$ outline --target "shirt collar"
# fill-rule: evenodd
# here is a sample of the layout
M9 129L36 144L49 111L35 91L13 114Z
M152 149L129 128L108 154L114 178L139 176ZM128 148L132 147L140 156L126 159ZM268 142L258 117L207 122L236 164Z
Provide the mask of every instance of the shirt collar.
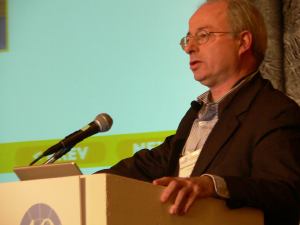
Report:
M256 71L250 74L243 77L235 83L235 85L222 97L215 102L212 102L211 97L211 92L209 91L204 92L204 93L197 97L197 100L199 103L203 103L204 105L213 104L218 104L229 95L233 92L238 89L244 84L250 81L258 72L258 70L256 70Z

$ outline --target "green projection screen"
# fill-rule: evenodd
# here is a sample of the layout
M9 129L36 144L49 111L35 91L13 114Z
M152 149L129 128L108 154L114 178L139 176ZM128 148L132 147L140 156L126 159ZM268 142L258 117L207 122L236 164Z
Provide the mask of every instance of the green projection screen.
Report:
M91 173L101 168L105 168L143 148L152 148L162 142L167 135L174 133L181 118L190 105L191 101L207 89L195 81L189 69L188 57L181 49L179 43L180 38L185 35L188 29L188 19L201 3L201 1L182 0L168 1L154 0L150 1L140 0L113 1L93 0L54 0L50 1L30 0L8 0L6 6L5 28L6 32L6 48L0 51L0 100L2 104L0 120L0 182L17 180L11 169L16 166L25 166L49 147L69 134L90 122L100 113L105 112L113 118L114 122L111 131L95 135L78 144L58 162L75 161L84 173Z

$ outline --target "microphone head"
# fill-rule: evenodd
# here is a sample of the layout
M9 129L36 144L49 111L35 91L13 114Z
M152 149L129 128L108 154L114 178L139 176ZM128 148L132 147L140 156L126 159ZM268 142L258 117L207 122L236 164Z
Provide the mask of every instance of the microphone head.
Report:
M96 123L99 127L99 132L103 132L108 131L111 127L113 123L113 121L111 117L107 114L106 113L102 113L98 115L97 116L94 121L96 122Z

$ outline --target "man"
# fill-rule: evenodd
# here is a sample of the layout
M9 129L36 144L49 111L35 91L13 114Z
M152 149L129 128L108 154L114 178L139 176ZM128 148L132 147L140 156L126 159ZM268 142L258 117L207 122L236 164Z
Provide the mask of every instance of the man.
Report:
M161 196L161 202L171 201L171 195L176 197L170 208L170 214L184 214L198 198L216 197L225 199L230 208L247 206L263 209L266 224L298 225L300 166L300 111L297 104L272 87L269 81L263 79L257 69L264 58L267 42L267 37L264 23L261 15L256 8L245 0L209 0L194 13L189 22L189 30L186 37L182 38L181 45L183 49L190 57L190 67L196 80L209 88L208 92L200 96L192 105L182 120L175 135L166 138L163 144L151 150L142 150L130 158L123 160L108 170L104 171L146 181L152 182L156 185L166 186Z

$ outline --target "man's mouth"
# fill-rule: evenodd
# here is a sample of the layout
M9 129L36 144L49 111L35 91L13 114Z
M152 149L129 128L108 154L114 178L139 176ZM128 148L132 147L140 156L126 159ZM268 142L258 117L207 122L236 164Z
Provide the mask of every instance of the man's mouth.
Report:
M192 70L196 70L198 67L200 63L200 61L196 60L192 60L194 61L190 61L190 69Z

